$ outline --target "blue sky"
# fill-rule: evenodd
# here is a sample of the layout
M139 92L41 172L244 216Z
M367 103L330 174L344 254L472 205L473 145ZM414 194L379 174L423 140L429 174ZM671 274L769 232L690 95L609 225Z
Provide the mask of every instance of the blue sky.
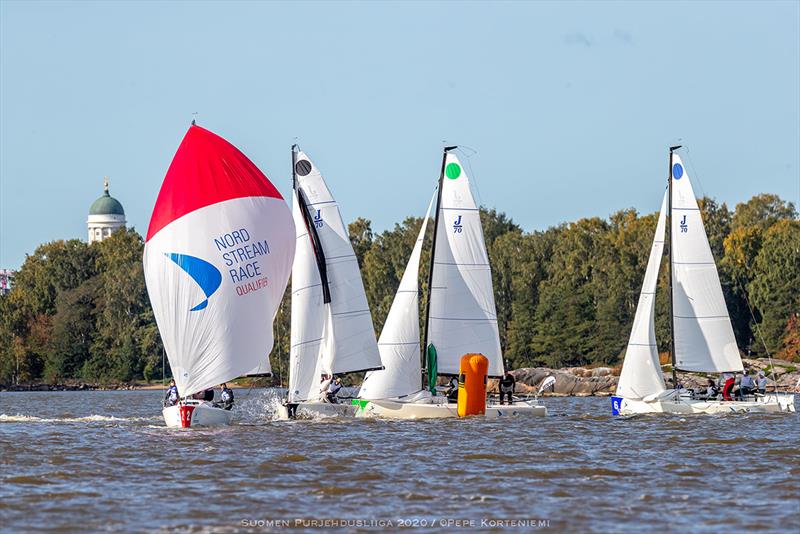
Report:
M222 135L243 150L286 195L290 189L290 146L296 139L325 175L347 221L363 215L380 231L409 215L422 215L438 175L443 141L474 148L468 163L481 203L504 211L529 231L588 216L604 216L628 206L647 213L658 209L666 175L667 146L680 140L689 147L687 162L697 190L732 205L760 192L772 192L798 203L800 185L800 2L459 3L455 2L290 3L18 2L5 0L0 5L0 267L17 267L42 241L85 236L87 208L102 191L103 176L110 176L112 194L122 201L130 224L144 234L163 175L195 111L199 124Z

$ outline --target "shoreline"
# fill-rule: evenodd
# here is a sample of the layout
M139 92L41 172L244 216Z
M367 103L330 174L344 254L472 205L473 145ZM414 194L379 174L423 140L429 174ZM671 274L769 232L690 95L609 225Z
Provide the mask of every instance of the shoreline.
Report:
M512 373L516 380L516 395L535 394L540 384L549 376L557 378L554 384L541 394L542 397L607 397L613 395L616 389L620 367L571 367L556 369L544 367L515 369ZM763 358L759 359L742 359L749 372L766 371L769 390L777 385L778 391L800 393L800 364L782 360ZM91 384L77 382L60 384L44 384L40 383L15 385L0 384L0 392L65 391L165 390L167 386L161 383ZM230 389L239 389L281 387L267 378L257 378L228 382ZM680 381L686 388L703 389L709 374L701 373L680 372ZM487 390L490 395L497 390L497 379L489 379ZM671 375L671 368L665 365L662 369L666 384ZM776 380L772 381L771 370L774 370Z

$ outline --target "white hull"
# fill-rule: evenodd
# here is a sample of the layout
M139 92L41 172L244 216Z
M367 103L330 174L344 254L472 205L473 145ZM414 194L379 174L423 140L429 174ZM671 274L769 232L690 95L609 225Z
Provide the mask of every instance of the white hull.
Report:
M458 418L457 403L427 402L403 402L391 400L360 400L352 401L358 405L357 417L374 417L394 419L423 419ZM525 417L536 416L547 416L546 406L520 401L516 401L510 405L489 404L486 408L485 418L491 418L521 416Z
M214 407L211 403L204 401L188 400L190 401L183 401L181 405L176 405L163 408L162 413L167 427L174 428L179 428L221 426L225 426L230 425L233 417L232 411ZM185 417L181 416L181 408L184 409Z
M296 419L315 419L339 417L341 418L354 417L357 407L350 404L334 404L318 401L307 401L298 403L296 413ZM289 420L288 408L285 404L281 404L278 409L278 419L283 420Z
M630 415L660 413L683 414L711 414L734 413L768 413L795 412L794 394L776 394L772 393L754 400L736 401L706 400L686 399L685 398L647 401L627 399L619 397L612 397L613 410L621 415Z

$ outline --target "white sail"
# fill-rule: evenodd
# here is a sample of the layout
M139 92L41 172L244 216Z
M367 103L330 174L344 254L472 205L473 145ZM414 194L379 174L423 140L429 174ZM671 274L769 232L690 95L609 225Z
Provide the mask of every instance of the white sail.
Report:
M672 173L672 209L671 218L674 325L675 353L677 368L688 371L712 372L741 371L743 367L719 280L718 273L689 177L678 154L674 154Z
M297 152L295 166L296 189L303 198L307 210L306 225L313 225L325 262L330 302L324 304L322 283L319 272L305 276L305 282L320 285L319 296L309 300L305 309L292 309L293 332L295 324L306 320L306 315L312 316L312 326L305 327L310 334L312 330L319 335L306 335L296 341L310 345L302 350L311 354L314 350L312 346L319 340L319 362L312 378L299 377L295 379L312 383L309 388L290 388L290 392L299 391L296 397L300 400L318 398L317 386L321 374L336 374L380 368L381 362L371 317L356 256L351 245L347 229L341 217L338 206L319 171L303 152ZM318 270L313 246L307 255L310 261L304 261L303 269ZM307 369L304 364L299 372L306 373ZM311 247L309 237L306 233L306 239Z
M326 318L327 307L323 302L323 296L320 278L311 241L295 193L293 197L293 214L296 231L296 249L292 272L291 320L289 378L289 403L318 398L319 392L320 373L318 367L320 362L321 346Z
M439 374L458 374L460 359L466 353L481 353L489 359L489 376L503 376L503 366L490 267L478 208L471 193L469 179L456 156L448 152L445 162L445 170L439 207L435 254L433 261L433 278L430 290L430 314L428 324L428 344L433 344L437 352Z
M143 265L148 294L180 396L187 396L244 374L265 361L273 345L272 321L287 284L294 251L292 219L286 203L275 188L250 160L222 138L198 126L191 126L177 152L166 175L153 211L144 249Z
M667 194L665 192L660 210L655 234L646 269L643 283L616 393L619 396L631 399L638 399L665 391L665 385L660 365L655 334L655 299L659 268L663 254L665 234L667 206Z
M384 399L405 396L420 390L421 384L419 313L419 284L418 275L420 258L429 216L436 196L434 192L406 267L390 309L378 342L381 359L385 369L368 372L359 392L359 397L365 399Z

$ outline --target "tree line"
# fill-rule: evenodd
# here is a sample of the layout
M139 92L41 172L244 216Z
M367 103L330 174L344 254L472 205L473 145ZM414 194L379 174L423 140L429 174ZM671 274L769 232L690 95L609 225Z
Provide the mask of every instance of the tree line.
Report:
M595 364L618 365L624 355L652 242L658 213L640 215L633 209L620 210L606 219L593 216L528 234L506 215L493 209L480 210L491 265L502 349L513 367L540 366L558 367ZM77 380L93 383L114 383L161 378L163 349L145 287L142 266L143 238L132 228L90 245L80 240L54 241L40 246L27 258L15 277L15 287L0 299L0 383L59 382ZM800 362L800 222L794 205L773 194L760 194L732 209L706 197L699 201L739 348L744 355L765 356L767 351L780 358ZM387 231L375 233L367 219L359 218L349 225L350 237L358 259L376 331L380 332L423 220L411 216ZM290 292L288 288L274 323L276 344L270 356L275 375L285 382L290 342ZM661 266L656 301L656 333L661 351L669 350L669 314L667 269ZM425 246L420 264L421 298L426 292L431 247ZM429 224L426 246L430 243L433 226Z

